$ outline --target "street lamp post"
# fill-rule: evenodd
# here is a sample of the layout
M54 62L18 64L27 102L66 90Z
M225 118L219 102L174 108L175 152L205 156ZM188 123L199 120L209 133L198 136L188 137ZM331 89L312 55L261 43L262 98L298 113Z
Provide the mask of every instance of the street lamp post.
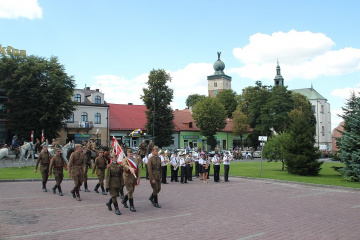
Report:
M153 145L155 145L155 130L154 132L155 126L155 119L156 105L156 95L154 92L154 105L153 120Z

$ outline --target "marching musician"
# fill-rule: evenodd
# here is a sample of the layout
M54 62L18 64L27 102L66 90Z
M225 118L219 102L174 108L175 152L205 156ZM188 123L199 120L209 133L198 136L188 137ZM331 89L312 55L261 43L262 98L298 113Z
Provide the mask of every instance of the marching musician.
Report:
M207 183L207 169L209 168L209 164L208 160L207 160L204 152L203 151L200 155L199 164L201 167L201 172L200 179L203 179L204 183Z
M194 160L191 152L189 152L187 160L188 160L188 164L187 168L188 172L188 181L193 181L192 178L192 174L193 170Z
M198 177L199 177L199 165L200 151L199 151L195 153L193 157L194 157L195 167L195 176Z
M153 190L153 191L149 199L154 206L154 207L161 208L161 207L158 203L158 193L160 192L161 188L160 177L161 179L161 160L158 155L158 147L154 145L152 153L152 157L149 158L148 164L149 176L150 184Z
M148 161L149 157L148 159L148 154L146 153L144 157L143 159L142 157L142 161L144 165L145 163L146 175L146 180L149 180L148 175L149 177L147 165Z
M166 150L167 152L165 152L161 150L160 151L161 166L162 172L162 179L161 183L166 184L167 184L166 177L167 173L167 169L168 157L167 155L168 150Z
M130 211L135 212L136 212L136 210L134 206L133 198L133 194L135 189L135 185L139 185L140 183L140 168L138 167L141 160L140 157L136 158L133 153L132 149L127 149L127 158L124 158L122 161L124 172L123 174L124 182L127 192L122 202L121 203L125 206L123 207L128 208L127 201L128 200L129 200L130 206Z
M181 184L186 183L187 183L187 179L188 179L187 175L187 171L185 155L185 154L181 152L179 153L180 159L181 175Z
M223 157L224 173L224 181L227 182L231 182L228 179L229 169L230 165L230 161L232 161L232 157L230 155L229 157L229 152L226 152L225 156Z
M94 191L97 193L99 193L98 189L100 185L102 191L103 196L108 194L105 192L104 184L105 170L107 166L107 162L104 156L103 157L104 152L101 148L99 151L99 156L95 159L94 168L93 166L92 177L94 174L96 170L96 174L98 177L99 181L97 185L95 186Z
M117 161L117 157L116 153L112 153L111 156L111 163L107 165L106 185L106 189L107 193L109 190L111 197L109 200L106 204L108 208L109 211L113 211L112 210L111 204L113 204L115 209L115 214L117 215L121 215L121 214L118 207L117 197L119 197L119 193L121 190L121 188L123 180L123 170L122 165L120 165Z
M177 155L178 154L174 153L171 158L170 165L171 163L171 182L178 182L178 169L179 161L177 157Z
M56 194L56 189L57 187L60 196L64 196L63 195L61 187L61 184L64 176L63 171L64 166L67 171L67 165L64 158L61 155L61 149L57 149L59 148L55 149L55 154L52 159L50 165L49 176L52 176L52 172L54 172L54 174L56 182L55 186L52 189L53 193Z
M219 183L220 181L219 172L220 174L220 167L221 159L218 155L218 153L216 153L214 157L213 156L212 160L214 171L214 182L215 182Z
M42 177L42 186L43 192L47 192L46 186L47 180L48 182L49 170L49 166L51 158L50 154L46 145L45 144L42 148L42 152L40 153L38 158L37 161L34 172L36 173L38 168L39 162L40 164L40 170Z

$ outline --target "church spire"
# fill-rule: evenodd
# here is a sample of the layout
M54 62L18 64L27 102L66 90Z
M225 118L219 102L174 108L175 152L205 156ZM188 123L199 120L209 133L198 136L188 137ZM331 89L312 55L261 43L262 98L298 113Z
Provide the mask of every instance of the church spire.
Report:
M278 58L277 60L276 75L274 79L274 85L277 86L277 85L284 86L284 80L282 76L281 75L281 70L280 68Z

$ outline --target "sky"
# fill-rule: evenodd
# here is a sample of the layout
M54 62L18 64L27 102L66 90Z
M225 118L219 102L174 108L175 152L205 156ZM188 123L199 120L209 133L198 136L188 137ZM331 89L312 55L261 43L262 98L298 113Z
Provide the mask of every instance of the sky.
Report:
M288 90L312 87L330 102L332 130L343 120L339 116L352 91L356 93L360 92L360 33L359 29L360 17L360 1L356 0L296 0L292 1L284 0L226 0L222 1L214 0L136 0L132 1L112 0L52 0L0 0L0 44L2 48L9 46L21 50L26 50L26 54L49 58L56 55L67 73L74 78L77 88L91 87L104 93L107 103L132 104L143 104L141 99L142 89L147 87L147 77L152 69L165 69L173 78L169 86L174 90L173 109L184 109L187 96L195 93L207 95L207 76L214 74L213 64L217 59L217 52L221 52L221 59L225 64L225 74L232 77L232 89L240 95L247 86L255 86L255 81L261 80L264 85L273 85L278 60L281 68L281 72Z

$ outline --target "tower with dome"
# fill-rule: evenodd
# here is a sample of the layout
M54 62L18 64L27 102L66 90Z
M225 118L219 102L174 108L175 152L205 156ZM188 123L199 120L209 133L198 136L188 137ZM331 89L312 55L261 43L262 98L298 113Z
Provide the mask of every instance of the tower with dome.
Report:
M215 97L220 91L228 89L231 89L231 82L232 78L224 73L225 66L224 62L220 59L221 52L218 52L218 58L216 62L214 63L213 67L215 71L214 74L207 77L208 83L208 95L212 97Z

